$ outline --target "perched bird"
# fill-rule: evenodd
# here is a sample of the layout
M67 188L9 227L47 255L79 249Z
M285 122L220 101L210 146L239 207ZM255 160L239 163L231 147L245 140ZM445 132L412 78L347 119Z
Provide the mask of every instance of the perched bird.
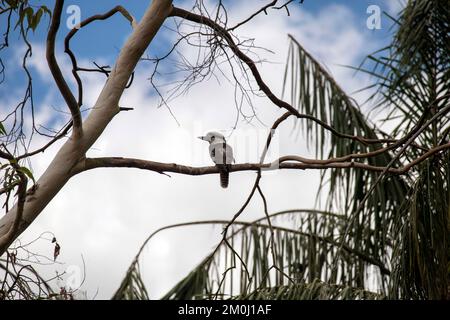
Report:
M209 150L210 156L213 161L216 165L219 170L221 187L227 188L229 180L229 172L231 167L231 163L234 161L232 148L228 144L227 146L225 138L222 134L215 132L210 132L205 136L197 137L200 139L209 142Z

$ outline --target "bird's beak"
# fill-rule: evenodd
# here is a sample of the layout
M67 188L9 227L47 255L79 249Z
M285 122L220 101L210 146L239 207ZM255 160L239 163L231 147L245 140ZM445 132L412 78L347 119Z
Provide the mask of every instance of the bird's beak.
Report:
M205 140L205 137L203 136L199 136L198 139Z

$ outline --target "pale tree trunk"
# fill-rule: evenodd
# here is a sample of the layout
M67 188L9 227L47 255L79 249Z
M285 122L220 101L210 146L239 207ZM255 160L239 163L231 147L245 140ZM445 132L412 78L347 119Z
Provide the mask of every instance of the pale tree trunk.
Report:
M28 192L22 216L22 220L15 236L6 243L2 243L0 247L0 255L4 253L9 246L34 220L54 197L63 187L73 174L72 170L78 162L84 158L87 151L100 136L109 123L119 111L118 103L137 63L170 12L172 7L172 0L153 0L147 9L141 21L136 27L123 47L112 71L92 110L83 124L82 136L78 139L72 137L64 143L46 170L38 180L35 187ZM7 234L14 222L17 212L17 204L4 216L0 220L0 240Z

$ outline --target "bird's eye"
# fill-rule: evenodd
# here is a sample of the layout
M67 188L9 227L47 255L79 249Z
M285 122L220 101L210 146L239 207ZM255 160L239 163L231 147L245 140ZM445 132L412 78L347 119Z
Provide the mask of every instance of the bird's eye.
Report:
M216 136L211 136L211 141L214 141L215 137Z

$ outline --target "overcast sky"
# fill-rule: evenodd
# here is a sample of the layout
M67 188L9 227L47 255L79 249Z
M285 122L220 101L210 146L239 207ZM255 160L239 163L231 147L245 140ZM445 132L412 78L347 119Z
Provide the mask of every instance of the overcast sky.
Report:
M152 231L169 224L208 219L230 219L246 199L254 182L255 172L232 173L228 189L221 189L218 175L193 177L173 174L170 178L160 174L132 169L99 169L74 176L21 237L25 242L46 231L54 233L61 247L60 264L39 267L48 276L69 269L83 268L83 256L86 268L86 279L82 289L87 291L88 298L109 298L117 288L139 246ZM247 124L241 116L234 131L237 114L234 99L234 86L221 77L200 83L170 103L171 115L165 107L158 108L158 100L148 80L153 68L152 63L142 61L138 66L133 86L126 91L121 101L122 106L134 107L134 111L119 113L89 152L87 156L120 156L191 165L210 165L207 143L195 138L212 130L224 132L235 150L236 163L257 162L262 143L272 123L283 112L264 98L254 98L252 102L259 119ZM255 39L255 45L269 50L255 50L264 62L258 65L264 79L276 94L280 94L288 44L287 34L291 34L325 66L349 94L369 82L366 76L339 65L359 65L364 56L380 48L389 41L391 21L383 16L380 30L369 30L366 26L368 6L374 4L393 15L401 8L398 0L345 1L305 0L304 4L292 3L289 17L284 10L272 10L237 30L238 37ZM141 266L151 298L158 298L173 286L212 249L221 236L219 227L191 227L164 232L152 240L145 251ZM315 171L286 171L264 174L261 185L267 197L270 213L287 209L314 207L319 173ZM95 61L100 64L114 65L114 59L130 32L129 25L116 17L109 22L96 23L92 28L83 29L74 41L74 48L79 58L79 64L88 67ZM37 114L36 121L41 125L56 128L67 119L62 112L65 107L54 85L45 61L44 42L45 22L32 38L33 56L30 63L34 77ZM19 74L20 59L24 47L9 48L7 82L0 87L0 115L21 97L23 79ZM269 160L285 154L310 155L302 138L293 132L293 121L285 121L277 134ZM121 2L135 17L140 18L149 1L104 1L66 1L66 5L78 4L83 18L105 11ZM230 25L246 17L264 2L258 1L226 1ZM92 108L105 81L104 76L89 74L83 77L85 90L84 108ZM177 36L164 28L146 53L151 56L167 52ZM57 144L46 152L32 159L32 168L37 178L46 168L61 144ZM263 216L261 200L256 196L240 219L251 220ZM66 75L70 78L70 64L58 41L58 58ZM41 241L34 247L42 254L52 255L53 246L47 241ZM179 50L187 57L196 57L196 48L184 46ZM186 10L192 6L191 1L175 2ZM33 140L34 148L44 143L45 138L37 137ZM59 39L68 32L63 23ZM169 70L171 66L162 64L162 70ZM251 108L244 105L244 112L249 113ZM365 95L358 95L357 100L362 101ZM159 78L162 83L169 78Z

